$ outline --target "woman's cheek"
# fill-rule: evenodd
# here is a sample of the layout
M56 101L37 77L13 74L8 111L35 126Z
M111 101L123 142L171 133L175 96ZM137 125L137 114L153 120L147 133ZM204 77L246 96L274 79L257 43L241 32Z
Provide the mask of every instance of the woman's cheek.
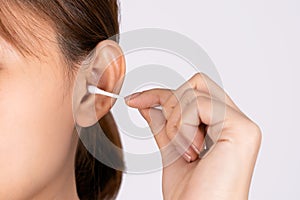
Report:
M0 178L0 185L3 186L0 190L0 199L2 194L14 193L15 188L21 188L25 191L46 184L63 166L64 162L67 158L71 144L71 139L72 125L72 119L71 106L68 107L68 102L63 100L62 82L55 78L49 71L39 70L31 72L24 70L17 71L12 71L0 74ZM37 70L46 66L36 66Z
M36 130L28 128L32 125L32 119L35 119L34 112L28 112L32 111L34 102L32 96L30 97L29 93L25 94L26 91L24 87L19 86L23 84L22 80L15 79L12 72L9 73L1 70L0 79L0 167L0 186L1 184L0 194L6 195L10 193L13 194L13 186L15 186L14 188L22 187L27 184L30 179L31 179L26 171L33 166L33 159L34 161L33 151L36 139L34 136Z

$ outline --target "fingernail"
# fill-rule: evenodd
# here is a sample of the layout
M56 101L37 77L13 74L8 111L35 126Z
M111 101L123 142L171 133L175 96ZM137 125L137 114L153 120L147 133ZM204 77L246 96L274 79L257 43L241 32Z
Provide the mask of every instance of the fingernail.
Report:
M189 154L185 153L184 156L185 160L189 163L191 162L191 156Z
M191 146L194 151L199 155L200 153L199 149L193 144Z
M127 101L132 100L133 99L140 95L142 92L138 92L127 96L124 98L126 102Z

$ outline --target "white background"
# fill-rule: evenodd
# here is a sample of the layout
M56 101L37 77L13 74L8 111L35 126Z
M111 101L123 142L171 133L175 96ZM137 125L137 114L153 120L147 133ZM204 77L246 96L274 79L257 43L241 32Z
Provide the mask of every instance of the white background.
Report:
M252 182L249 199L254 200L264 200L268 199L277 200L287 199L292 200L300 199L300 132L298 128L299 123L300 101L299 89L300 81L298 77L300 73L300 0L254 0L250 1L226 0L211 0L207 1L199 0L188 1L172 0L153 0L149 1L133 0L121 1L121 33L140 28L152 27L172 30L185 35L197 42L208 54L215 64L222 79L224 88L242 110L261 127L263 134L263 140ZM162 199L161 190L161 172L139 175L125 174L118 199L125 200L137 199L150 200ZM126 150L126 141L123 142Z

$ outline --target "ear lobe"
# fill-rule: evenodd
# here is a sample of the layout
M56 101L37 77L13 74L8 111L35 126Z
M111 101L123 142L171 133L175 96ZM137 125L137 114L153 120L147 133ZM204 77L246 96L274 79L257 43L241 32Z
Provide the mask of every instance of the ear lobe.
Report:
M75 83L80 85L76 88L80 90L78 91L76 96L81 100L77 100L77 105L74 111L76 123L82 127L90 126L94 124L106 114L107 114L116 101L116 99L102 95L92 94L88 92L87 87L89 85L93 85L105 91L118 94L119 93L124 80L124 77L126 68L125 63L125 59L122 51L119 45L115 42L111 40L104 40L98 44L91 55L89 56L88 60L84 62L86 66L85 66L83 70L79 70L77 77L79 77Z

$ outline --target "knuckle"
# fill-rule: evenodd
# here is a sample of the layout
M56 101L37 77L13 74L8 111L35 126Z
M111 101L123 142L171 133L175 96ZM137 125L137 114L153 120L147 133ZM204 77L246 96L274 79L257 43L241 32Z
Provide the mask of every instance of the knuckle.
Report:
M193 79L198 80L203 78L202 74L203 76L203 72L199 72L195 74L194 75L192 78Z
M199 79L207 78L209 76L205 73L203 72L199 72L195 74L194 77L194 78Z

